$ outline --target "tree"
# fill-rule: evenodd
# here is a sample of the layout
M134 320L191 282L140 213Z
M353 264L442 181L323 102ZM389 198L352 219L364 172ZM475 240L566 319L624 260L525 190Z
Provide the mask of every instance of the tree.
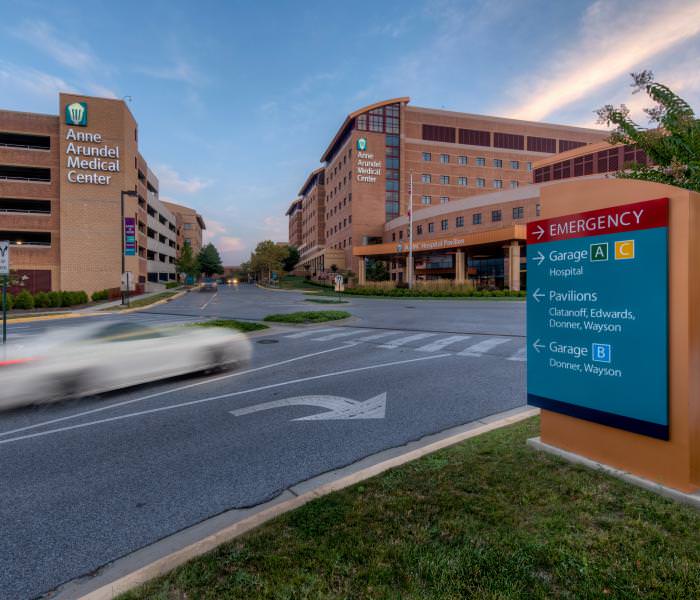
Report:
M287 247L288 251L288 255L283 262L283 267L284 271L289 272L293 271L296 265L300 259L300 254L298 250L295 246L291 245Z
M369 281L387 281L390 277L385 262L374 259L370 259L367 261L366 272L366 279Z
M269 280L273 271L279 271L283 269L284 261L288 254L287 247L277 245L272 240L267 240L259 243L251 257L250 263L252 271L260 275L265 277Z
M612 143L621 143L635 145L644 151L653 164L645 165L636 163L625 165L625 169L617 174L618 177L654 181L692 190L700 191L700 123L689 104L666 86L655 81L652 71L645 70L640 73L632 73L634 93L644 90L657 105L644 110L655 127L649 128L640 127L629 116L629 110L624 104L617 108L609 104L596 111L599 123L617 126L608 140Z
M198 270L206 276L211 276L215 274L219 274L223 272L223 267L219 253L215 246L211 243L209 243L201 250L197 258Z
M189 242L185 241L178 258L176 262L176 268L178 269L178 273L183 273L191 277L196 278L199 273L197 260L194 256L192 248Z

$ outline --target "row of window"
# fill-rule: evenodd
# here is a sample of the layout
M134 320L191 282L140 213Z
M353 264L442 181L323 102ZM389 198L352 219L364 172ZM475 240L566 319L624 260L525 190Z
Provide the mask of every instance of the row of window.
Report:
M462 166L469 165L469 157L465 155L459 155L457 158L457 164ZM439 154L439 162L442 164L450 164L451 158L449 154ZM475 157L475 166L485 167L487 163L487 159L484 157ZM517 160L509 160L510 168L514 170L520 170L521 162ZM422 160L425 162L432 162L432 152L422 152ZM495 158L496 159L492 159L492 166L495 168L503 168L503 160ZM528 172L532 171L532 162L527 161L525 165Z
M346 205L352 202L352 193L349 193L348 196L343 199L341 203L340 200L335 206L330 208L326 213L326 219L328 219L332 216L336 214L339 210L346 207Z
M340 222L333 227L327 230L326 234L327 238L336 233L347 226L352 224L352 214L346 218L343 219L342 226Z
M337 249L343 249L349 246L352 246L352 237L350 237L340 242L338 242L332 246L332 248Z
M457 185L464 187L468 187L468 178L464 176L456 177ZM486 178L474 178L476 188L482 188L486 187ZM449 185L451 180L449 175L439 175L439 183L442 185ZM428 184L432 183L432 174L421 174L421 183ZM499 179L492 180L494 189L503 189L503 180ZM516 180L511 180L509 185L512 190L519 186L519 182Z

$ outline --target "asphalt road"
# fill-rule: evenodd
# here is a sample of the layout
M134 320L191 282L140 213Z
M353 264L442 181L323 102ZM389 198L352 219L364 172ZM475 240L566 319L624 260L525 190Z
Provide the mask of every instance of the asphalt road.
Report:
M245 371L175 380L68 403L21 409L0 415L0 594L1 598L34 598L69 580L84 575L117 558L221 512L266 502L289 486L319 474L349 464L371 454L458 425L525 404L524 373L524 302L354 299L341 307L353 313L352 321L309 328L282 328L255 338L253 361ZM265 291L246 285L222 289L215 295L192 293L179 300L144 312L121 316L147 323L191 321L205 317L258 318L270 313L323 307L306 302L302 294ZM49 327L76 327L85 318L33 324L23 329L11 328L14 344ZM245 408L276 401L280 406L245 414ZM343 405L346 418L317 418L338 415L327 406ZM376 410L363 413L361 402L372 399ZM376 411L386 393L385 414Z

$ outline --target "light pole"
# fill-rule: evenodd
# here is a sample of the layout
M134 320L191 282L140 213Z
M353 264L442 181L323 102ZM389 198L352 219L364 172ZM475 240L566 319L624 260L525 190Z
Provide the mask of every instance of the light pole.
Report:
M123 276L125 273L125 210L124 200L125 196L137 197L137 192L133 190L122 190L121 193L121 275ZM126 286L126 293L122 292L122 305L128 304L129 292L129 282L127 277Z

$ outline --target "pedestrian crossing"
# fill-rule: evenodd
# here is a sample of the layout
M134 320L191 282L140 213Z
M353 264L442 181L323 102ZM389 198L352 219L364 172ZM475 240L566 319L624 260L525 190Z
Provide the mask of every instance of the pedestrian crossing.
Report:
M526 362L525 338L521 336L511 336L472 334L454 334L397 330L389 330L379 331L365 328L332 327L329 328L310 329L285 335L284 338L295 340L303 339L313 342L339 341L372 344L378 348L390 350L406 348L423 353L448 353L466 357L477 358L488 356L503 358L513 362Z

